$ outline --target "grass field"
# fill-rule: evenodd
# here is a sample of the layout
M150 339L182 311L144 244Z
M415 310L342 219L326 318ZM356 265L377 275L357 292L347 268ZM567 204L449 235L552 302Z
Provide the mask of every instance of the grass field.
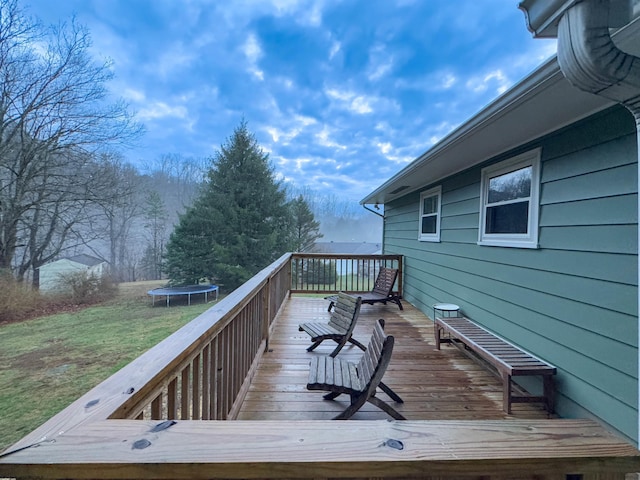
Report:
M191 307L172 301L169 309L161 302L152 307L150 298L145 292L160 285L164 282L138 282L120 285L117 298L99 306L94 306L72 313L63 313L12 324L0 325L0 452L61 410L90 389L213 305L193 300Z

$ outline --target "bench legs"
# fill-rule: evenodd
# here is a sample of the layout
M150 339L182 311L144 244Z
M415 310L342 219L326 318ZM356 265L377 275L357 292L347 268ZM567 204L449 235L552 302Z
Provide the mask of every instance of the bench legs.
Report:
M444 333L444 330L438 326L438 325L435 321L434 324L434 337L437 351L438 350L440 350L441 344L444 343L452 343L452 339L450 338L443 338L442 334Z
M501 375L503 383L503 410L508 414L512 414L512 403L537 402L543 403L548 414L550 415L554 413L555 385L552 377L548 375L543 375L543 396L537 396L532 395L522 396L514 396L512 386L512 377L506 373L502 373Z
M511 375L505 374L507 373L502 373L503 391L503 409L507 414L511 414L511 404L512 396L511 379Z
M546 405L548 414L553 414L555 411L555 385L552 376L543 376L543 393L546 400Z

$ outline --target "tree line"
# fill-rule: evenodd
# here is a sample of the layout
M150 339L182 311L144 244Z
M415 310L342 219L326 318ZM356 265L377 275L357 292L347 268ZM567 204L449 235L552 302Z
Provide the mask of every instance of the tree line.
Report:
M178 154L165 154L147 168L135 167L120 154L145 132L122 100L112 101L106 88L113 75L110 61L98 62L89 54L91 39L88 30L74 21L46 28L22 11L17 0L0 1L0 235L0 271L10 272L18 281L30 281L37 288L39 267L50 261L80 253L89 253L108 262L114 281L167 278L174 283L191 283L206 279L233 289L286 251L304 251L323 235L313 212L325 218L353 218L353 208L331 196L319 195L307 188L296 191L279 183L267 155L260 147L244 119L211 159L185 158Z

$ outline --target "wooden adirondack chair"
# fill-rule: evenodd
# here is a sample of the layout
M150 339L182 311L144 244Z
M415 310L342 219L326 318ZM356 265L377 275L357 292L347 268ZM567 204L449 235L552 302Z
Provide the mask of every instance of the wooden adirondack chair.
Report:
M398 275L398 269L382 267L379 272L371 292L364 293L360 294L362 299L362 303L370 304L379 303L385 304L389 301L396 303L401 311L403 308L399 295L394 294L392 290ZM331 311L334 306L338 296L333 295L324 298L331 301L327 311Z
M310 335L313 343L306 351L312 351L325 340L333 340L338 344L330 355L330 357L335 357L348 341L363 350L367 349L364 345L352 337L353 332L359 315L361 304L361 298L351 296L341 292L336 297L335 308L331 315L328 323L318 322L314 322L304 323L299 325L299 331L304 331Z
M383 376L391 359L395 337L384 334L384 320L380 319L375 324L374 330L367 348L358 364L329 356L317 356L311 360L307 390L320 390L330 392L322 397L327 400L332 400L342 394L350 394L350 405L334 419L345 420L354 415L366 402L370 402L397 420L405 420L405 418L387 403L375 396L378 387L396 402L403 403L402 399L382 381Z

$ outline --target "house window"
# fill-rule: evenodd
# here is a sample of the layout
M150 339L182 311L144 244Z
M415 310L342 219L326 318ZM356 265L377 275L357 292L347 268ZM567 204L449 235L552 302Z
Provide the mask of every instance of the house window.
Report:
M481 187L481 204L479 234L479 245L485 245L530 248L538 248L539 173L540 169L540 149L536 149L482 170Z
M441 193L441 187L437 187L421 193L420 200L420 213L419 236L419 241L425 241L440 242L440 227Z

